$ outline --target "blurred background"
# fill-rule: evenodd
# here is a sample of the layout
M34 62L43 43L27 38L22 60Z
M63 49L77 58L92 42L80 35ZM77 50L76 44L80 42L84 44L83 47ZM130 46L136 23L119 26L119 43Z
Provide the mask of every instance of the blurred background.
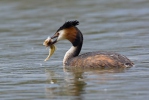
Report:
M62 0L0 0L0 98L4 100L66 100L129 100L136 99L134 100L149 99L149 86L148 88L149 80L148 81L149 73L149 33L149 0ZM65 52L70 48L71 44L67 41L62 41L56 44L57 49L54 55L46 63L44 60L48 54L48 50L42 45L44 40L49 36L52 36L56 31L64 22L71 20L77 20L81 23L78 27L82 32L84 36L84 42L81 54L85 52L103 50L117 52L128 57L135 63L135 67L125 70L116 72L110 71L106 72L102 71L70 72L63 69L62 62Z

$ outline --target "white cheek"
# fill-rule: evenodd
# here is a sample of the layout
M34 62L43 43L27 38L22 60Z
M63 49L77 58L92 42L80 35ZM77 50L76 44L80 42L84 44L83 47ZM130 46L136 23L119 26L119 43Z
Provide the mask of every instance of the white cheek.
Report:
M66 31L62 30L57 33L59 33L59 37L58 35L57 41L64 40L65 38L65 32Z

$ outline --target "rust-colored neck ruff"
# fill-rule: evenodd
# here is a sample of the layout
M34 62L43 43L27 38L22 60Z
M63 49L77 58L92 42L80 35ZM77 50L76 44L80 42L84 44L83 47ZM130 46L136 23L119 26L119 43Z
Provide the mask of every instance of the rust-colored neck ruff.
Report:
M78 28L76 27L75 27L77 31L75 39L72 41L70 41L72 44L73 45L66 53L63 60L63 65L65 65L63 66L68 65L69 61L75 57L78 56L81 50L83 42L83 38L82 34Z

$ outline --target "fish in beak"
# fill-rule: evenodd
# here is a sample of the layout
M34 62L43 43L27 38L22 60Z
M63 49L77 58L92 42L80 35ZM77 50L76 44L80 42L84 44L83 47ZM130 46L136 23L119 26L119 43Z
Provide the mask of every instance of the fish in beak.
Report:
M48 37L43 43L44 46L49 47L50 47L49 51L49 55L47 57L44 61L46 61L52 56L56 49L56 48L54 44L55 42L56 44L56 40L52 40L57 37L53 37L53 39L50 37Z

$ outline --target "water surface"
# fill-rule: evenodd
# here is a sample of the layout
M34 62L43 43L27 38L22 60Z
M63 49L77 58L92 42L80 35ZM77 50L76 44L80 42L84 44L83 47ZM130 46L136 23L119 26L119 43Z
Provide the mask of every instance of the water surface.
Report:
M149 99L149 86L148 88L149 80L148 81L149 74L149 33L149 13L148 0L127 0L123 1L115 0L87 0L83 1L75 0L66 0L62 1L48 0L1 0L0 3L0 74L0 98L3 100L70 100L76 99L77 100L132 100ZM65 53L70 47L72 45L67 41L62 41L57 44L57 50L50 60L46 62L42 61L47 57L48 51L42 44L45 39L49 36L52 36L59 27L66 21L78 19L81 23L78 27L82 32L84 36L84 44L81 53L100 50L113 51L125 55L135 63L135 67L129 69L118 71L97 71L99 70L81 72L81 71L75 72L64 70L62 64L62 60Z

